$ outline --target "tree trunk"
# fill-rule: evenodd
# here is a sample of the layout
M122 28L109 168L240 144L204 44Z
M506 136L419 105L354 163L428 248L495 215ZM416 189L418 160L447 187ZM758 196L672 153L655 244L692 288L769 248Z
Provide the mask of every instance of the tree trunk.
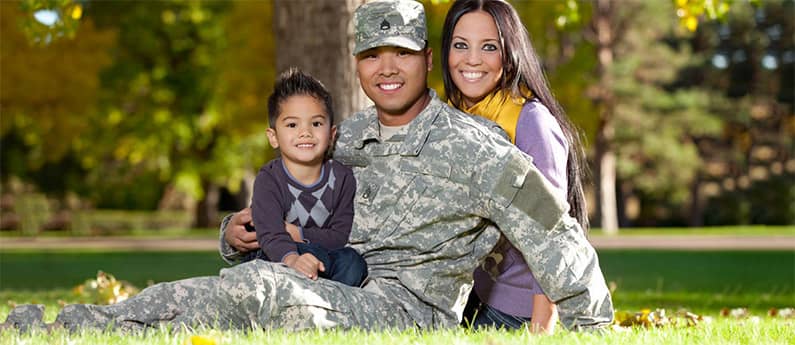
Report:
M702 183L702 173L698 171L690 187L690 203L688 219L688 226L693 227L700 227L704 225L704 207L706 202L705 197L701 195L700 191Z
M599 126L597 132L595 146L595 160L597 167L596 172L598 185L597 189L599 200L599 212L601 227L606 234L614 235L618 233L616 186L616 159L612 144L614 138L613 115L615 106L613 94L611 90L612 80L609 70L613 62L613 48L616 38L613 29L611 0L597 0L594 9L594 27L596 35L598 65L597 72L599 79L598 91L595 101L599 106Z
M329 90L333 98L336 124L367 105L368 99L361 90L355 71L355 63L352 53L354 45L352 19L354 10L365 0L274 0L273 5L273 25L277 55L276 59L277 71L281 72L291 66L297 67L319 79Z
M240 190L236 196L236 200L239 207L249 207L251 204L253 193L253 187L256 176L252 171L252 169L247 169L244 174L243 178L240 185Z
M216 185L208 181L202 183L205 196L197 203L195 211L195 222L194 227L199 228L215 228L219 226L218 221L218 205L220 197L220 188Z

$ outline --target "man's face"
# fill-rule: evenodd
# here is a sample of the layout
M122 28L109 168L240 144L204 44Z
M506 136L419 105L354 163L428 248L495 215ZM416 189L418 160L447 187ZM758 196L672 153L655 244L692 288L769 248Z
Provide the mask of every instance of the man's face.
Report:
M357 72L363 91L374 103L378 112L379 118L384 125L401 125L406 124L413 120L426 105L428 100L427 87L427 76L432 67L432 53L430 49L419 51L414 51L404 48L386 46L366 50L356 55L357 67Z

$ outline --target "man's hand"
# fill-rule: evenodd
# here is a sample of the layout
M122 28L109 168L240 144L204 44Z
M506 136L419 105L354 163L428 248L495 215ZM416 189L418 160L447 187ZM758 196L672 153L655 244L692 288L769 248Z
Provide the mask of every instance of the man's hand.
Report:
M290 235L291 239L296 242L303 242L303 239L301 235L300 228L297 226L291 223L287 222L285 222L285 228L286 232Z
M244 208L232 217L226 227L224 235L224 239L228 244L239 252L244 253L259 249L260 247L257 241L256 233L247 231L244 225L252 222L251 212L251 208Z
M318 271L324 272L325 268L322 262L317 259L314 255L307 253L300 255L294 253L286 256L283 261L287 266L292 268L313 280L318 279Z

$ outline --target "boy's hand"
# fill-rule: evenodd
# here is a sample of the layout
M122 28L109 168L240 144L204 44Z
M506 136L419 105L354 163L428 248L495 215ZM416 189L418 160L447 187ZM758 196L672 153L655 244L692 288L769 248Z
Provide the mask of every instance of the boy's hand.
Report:
M300 228L297 226L291 223L287 222L285 222L285 228L287 232L290 236L293 241L298 242L303 242L303 239L301 235Z
M318 271L322 272L325 271L325 267L314 255L307 253L300 255L292 253L286 256L283 261L287 266L292 268L303 274L312 280L316 280L318 277Z
M250 208L245 208L233 215L226 227L224 235L224 240L232 247L241 253L245 253L260 248L256 238L256 233L247 231L244 224L251 223L252 220Z

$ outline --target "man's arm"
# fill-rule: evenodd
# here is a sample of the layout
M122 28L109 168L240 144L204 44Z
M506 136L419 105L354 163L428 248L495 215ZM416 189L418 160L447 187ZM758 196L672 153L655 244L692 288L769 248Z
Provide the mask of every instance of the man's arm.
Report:
M225 216L220 226L219 247L219 252L223 260L232 265L239 263L243 256L248 252L259 249L259 245L256 238L256 233L247 231L244 225L251 222L251 212L250 208L244 208L241 211Z
M557 304L561 321L566 328L579 330L603 327L613 321L613 309L611 298L598 262L598 258L594 249L587 240L580 226L568 213L568 204L556 196L553 188L532 163L532 159L515 149L509 149L507 155L489 157L481 166L489 167L475 181L484 194L487 217L497 225L509 241L519 250L547 296Z

